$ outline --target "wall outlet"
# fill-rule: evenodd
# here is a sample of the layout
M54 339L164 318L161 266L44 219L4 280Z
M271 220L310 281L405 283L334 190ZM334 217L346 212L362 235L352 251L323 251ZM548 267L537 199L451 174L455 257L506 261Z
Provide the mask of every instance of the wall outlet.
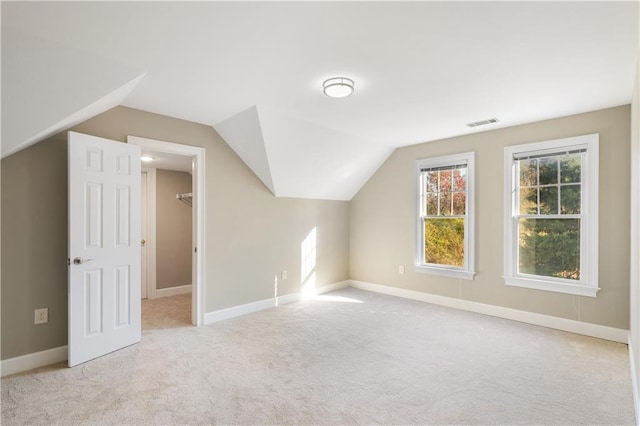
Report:
M35 309L34 314L34 324L39 324L48 323L48 308L42 308L40 309Z
M405 269L404 265L399 265L398 269L398 273L402 275L404 274L405 270Z
M283 270L281 273L281 278L282 280L286 280L287 278L288 272L287 270Z

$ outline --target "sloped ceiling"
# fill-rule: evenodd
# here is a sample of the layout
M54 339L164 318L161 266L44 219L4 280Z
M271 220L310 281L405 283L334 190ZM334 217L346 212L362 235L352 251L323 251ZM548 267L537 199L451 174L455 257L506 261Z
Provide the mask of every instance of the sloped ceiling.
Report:
M11 27L2 26L2 158L120 104L145 75L129 67L87 52L67 47L50 40L31 36Z
M265 142L256 106L252 107L218 124L215 128L218 132L232 148L245 162L271 191L272 193L277 194L271 173L271 168L267 154Z
M637 52L637 2L103 2L2 2L2 153L3 157L118 104L213 126L276 196L349 200L396 147L630 103ZM320 92L323 79L342 75L355 79L356 92L346 99L329 99ZM466 123L497 116L499 123L475 129L467 128Z
M255 106L217 125L216 129L227 142L274 194L279 196L324 199L349 200L393 151L391 147L373 144L349 135L292 117L274 108Z

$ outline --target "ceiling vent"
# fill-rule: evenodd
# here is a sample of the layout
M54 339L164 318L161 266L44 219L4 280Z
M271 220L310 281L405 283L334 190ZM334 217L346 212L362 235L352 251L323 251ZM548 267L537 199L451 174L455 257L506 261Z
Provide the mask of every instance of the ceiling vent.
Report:
M487 119L465 124L469 127L474 128L480 126L496 123L499 121L497 118L490 118L492 119Z

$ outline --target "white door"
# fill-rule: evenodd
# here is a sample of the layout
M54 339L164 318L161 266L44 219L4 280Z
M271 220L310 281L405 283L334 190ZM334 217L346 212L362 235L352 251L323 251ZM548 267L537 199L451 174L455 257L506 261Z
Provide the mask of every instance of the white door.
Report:
M147 204L148 200L147 193L147 182L148 176L147 172L142 172L141 175L141 299L147 299L148 278L147 271L148 267L147 246L147 241L148 237L147 230L147 223L148 211Z
M140 147L77 133L68 132L69 204L69 265L68 310L69 331L68 358L70 367L141 341L141 303L140 286L141 272L140 245Z

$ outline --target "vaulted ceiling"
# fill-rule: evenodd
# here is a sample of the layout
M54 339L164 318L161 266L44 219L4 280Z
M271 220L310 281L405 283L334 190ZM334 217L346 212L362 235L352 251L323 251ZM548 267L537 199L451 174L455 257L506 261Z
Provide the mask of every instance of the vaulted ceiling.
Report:
M2 2L2 157L8 155L115 106L123 105L213 126L276 196L349 200L395 148L485 130L514 125L630 103L637 52L637 2L134 2ZM353 96L334 100L323 95L320 83L332 76L346 76L356 80ZM471 129L465 123L496 117L499 123Z

